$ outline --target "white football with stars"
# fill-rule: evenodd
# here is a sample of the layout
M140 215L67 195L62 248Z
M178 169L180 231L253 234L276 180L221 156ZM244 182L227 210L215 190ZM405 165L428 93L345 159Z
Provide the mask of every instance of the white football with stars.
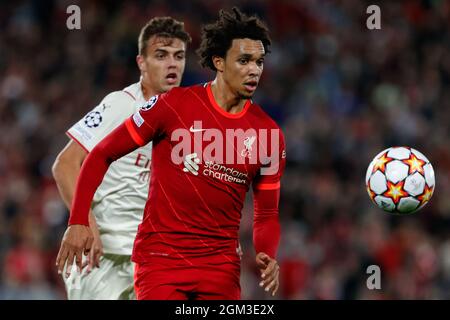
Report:
M366 183L367 191L371 199L378 207L387 212L398 214L410 214L415 212L424 207L430 200L433 194L435 186L435 177L433 168L429 160L420 152L412 148L403 146L401 147L392 147L382 151L376 156L369 165L366 174Z

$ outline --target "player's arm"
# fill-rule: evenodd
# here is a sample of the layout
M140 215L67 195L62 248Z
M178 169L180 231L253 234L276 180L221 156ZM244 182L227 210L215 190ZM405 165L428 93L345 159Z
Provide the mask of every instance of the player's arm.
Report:
M90 251L93 239L92 233L89 227L89 217L90 205L94 195L98 187L101 183L109 167L112 162L133 151L139 147L135 142L129 133L125 123L117 128L102 140L88 155L83 163L80 173L78 177L72 203L69 221L69 226L64 235L58 255L56 264L58 268L59 273L61 273L67 260L67 265L66 274L69 276L74 257L80 271L82 267L82 252L86 254Z
M71 139L61 152L58 155L52 167L52 172L60 194L67 208L70 209L75 188L76 181L80 171L82 164L88 153L77 143Z
M68 143L58 155L52 167L52 172L60 194L67 208L70 210L76 185L77 178L80 172L82 164L88 153L80 144L71 139ZM94 239L91 251L88 257L88 273L94 267L99 267L99 260L103 253L103 249L97 224L91 209L89 212L89 224L93 234Z
M256 253L256 263L261 272L261 279L260 286L274 295L278 289L279 283L279 266L276 260L276 254L279 246L280 236L279 209L278 208L280 191L279 187L276 189L253 189L254 199L254 211L253 234L253 240Z
M260 286L273 295L277 292L279 285L279 266L276 260L277 252L280 240L279 206L280 192L280 182L285 166L285 152L284 139L280 130L280 141L277 156L272 163L275 167L264 171L266 174L262 173L256 178L253 184L254 206L253 240L256 253L256 262L261 272L261 279Z
M67 275L69 273L75 257L79 270L82 266L82 252L86 254L90 251L92 243L92 233L90 232L88 214L93 197L98 187L101 183L111 163L116 160L153 140L153 138L164 134L166 126L170 125L171 115L170 106L174 104L169 102L173 95L164 94L158 102L158 96L153 97L144 105L142 109L116 128L95 146L84 161L78 178L72 204L68 227L62 240L56 263L59 273L61 273L67 261Z

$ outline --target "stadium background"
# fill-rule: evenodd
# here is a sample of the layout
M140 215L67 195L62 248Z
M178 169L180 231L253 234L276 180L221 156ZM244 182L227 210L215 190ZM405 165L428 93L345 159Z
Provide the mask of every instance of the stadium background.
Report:
M267 21L273 41L272 52L267 58L263 78L255 98L283 127L287 141L288 165L284 176L281 203L282 241L279 254L282 286L279 299L450 299L450 138L450 1L319 1L255 0L238 2L243 11L256 13ZM194 39L189 51L183 86L211 79L212 73L201 69L194 53L199 44L200 24L216 19L219 8L231 8L232 1L27 1L0 1L0 299L65 299L64 288L54 266L55 258L68 216L51 176L51 166L58 152L68 141L63 132L108 94L138 80L138 70L135 64L138 31L148 19L156 15L171 15L183 21ZM408 145L423 151L435 168L437 180L436 192L430 204L417 215L400 217L386 215L371 204L365 190L364 182L366 166L378 152L392 145ZM249 198L244 211L241 232L244 252L241 281L244 299L265 298L264 292L259 288L252 244L252 206ZM372 264L380 265L382 274L382 289L370 291L366 287L366 267ZM366 9L369 4L377 4L381 7L382 29L370 31L366 27ZM81 9L81 30L66 29L66 7L76 3Z

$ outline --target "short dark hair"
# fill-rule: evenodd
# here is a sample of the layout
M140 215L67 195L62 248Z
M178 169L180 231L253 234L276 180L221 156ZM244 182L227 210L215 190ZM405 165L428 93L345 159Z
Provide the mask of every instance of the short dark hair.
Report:
M154 35L162 37L171 38L177 38L181 40L187 44L191 42L191 37L188 32L184 28L184 23L174 19L171 17L155 17L150 20L141 30L138 40L138 47L140 55L146 55L147 44L149 39Z
M205 25L202 30L202 38L200 46L197 52L200 59L200 64L204 67L208 67L214 71L217 71L212 60L213 55L225 58L227 52L231 47L233 39L241 39L248 38L254 40L258 40L262 41L266 53L270 52L269 47L271 43L267 26L256 16L247 16L234 6L231 13L220 9L219 18L215 23Z

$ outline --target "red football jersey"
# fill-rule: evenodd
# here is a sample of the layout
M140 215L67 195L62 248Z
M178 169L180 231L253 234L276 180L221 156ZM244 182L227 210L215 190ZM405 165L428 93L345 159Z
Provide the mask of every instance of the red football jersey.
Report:
M195 259L208 259L208 263L239 262L239 258L236 252L241 215L246 193L252 183L255 190L270 190L279 189L281 176L285 162L285 146L283 134L275 122L257 105L248 100L241 112L237 114L230 114L219 107L214 98L209 84L174 89L164 94L152 97L140 110L124 123L133 140L139 145L143 145L153 140L150 189L142 223L140 224L134 246L132 260L138 263L144 263L158 257L182 259L184 263L195 263Z

